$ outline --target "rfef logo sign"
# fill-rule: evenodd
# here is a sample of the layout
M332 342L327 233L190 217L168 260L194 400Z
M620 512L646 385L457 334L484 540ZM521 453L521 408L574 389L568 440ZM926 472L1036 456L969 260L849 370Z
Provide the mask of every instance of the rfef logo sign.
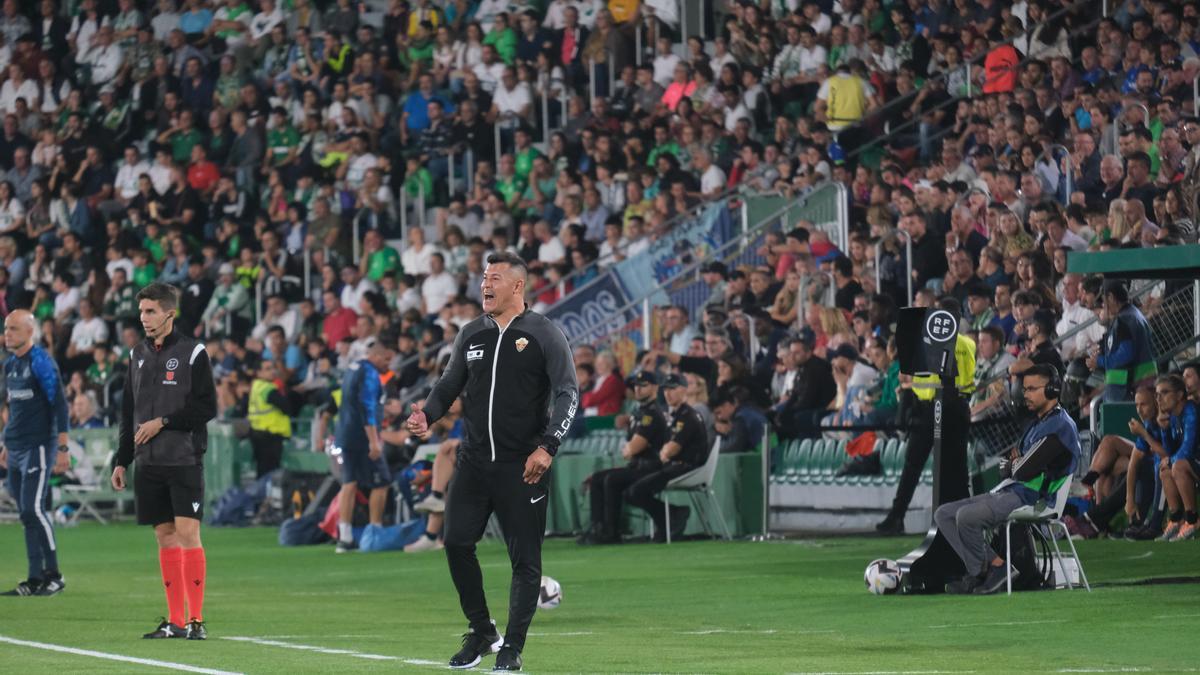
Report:
M925 327L926 336L934 342L947 342L955 337L957 329L957 320L950 312L943 310L937 310L927 315Z

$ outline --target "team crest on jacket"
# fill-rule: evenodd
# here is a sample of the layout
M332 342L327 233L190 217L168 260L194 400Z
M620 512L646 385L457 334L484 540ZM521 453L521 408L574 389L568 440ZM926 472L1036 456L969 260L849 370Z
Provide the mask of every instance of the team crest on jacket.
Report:
M525 349L529 342L527 338L522 337L515 340L515 346L518 352L521 352Z

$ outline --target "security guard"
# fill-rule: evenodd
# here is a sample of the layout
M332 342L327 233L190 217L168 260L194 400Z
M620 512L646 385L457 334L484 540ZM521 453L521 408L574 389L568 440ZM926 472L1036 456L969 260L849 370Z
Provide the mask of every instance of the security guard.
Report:
M280 375L274 361L263 361L252 383L248 404L248 418L251 429L250 438L257 469L257 476L261 477L280 467L284 441L292 436L291 422L287 412L290 407L286 397L279 391L275 381Z
M681 374L671 374L666 377L662 385L664 397L671 414L670 437L659 452L662 468L641 478L625 491L626 502L647 510L655 525L654 542L665 542L667 533L664 504L654 496L664 489L669 481L693 470L704 464L708 457L709 448L707 428L700 414L686 403L687 381ZM683 533L690 511L687 506L671 506L672 537Z
M1105 371L1104 402L1120 402L1132 400L1137 387L1143 384L1152 385L1157 370L1149 326L1143 314L1129 302L1128 289L1121 281L1106 281L1103 290L1103 304L1106 315L1111 318L1103 343L1103 354L1098 346L1093 348L1091 356L1087 361L1087 366L1092 369L1100 368Z
M661 470L662 466L659 453L668 438L668 425L666 417L658 402L658 379L654 372L642 370L632 378L635 398L640 404L630 423L626 441L620 453L628 462L627 466L598 471L589 477L591 501L592 527L577 540L581 545L620 543L620 521L623 492L641 478Z
M970 422L969 399L974 390L974 375L976 367L976 346L974 341L960 332L956 337L954 367L950 375L942 378L941 386L944 390L942 426L943 430L942 475L951 479L941 481L941 495L943 503L965 498L969 495L967 476L967 430ZM906 450L905 463L891 510L885 519L876 525L876 530L883 535L903 534L904 518L934 444L934 404L938 386L938 375L912 377L911 391L916 399ZM947 297L939 301L938 307L957 317L962 317L961 305L956 299Z
M132 349L122 403L118 452L111 482L116 491L125 490L127 466L137 460L133 479L138 524L153 526L159 549L159 560L169 613L155 630L142 636L148 639L206 639L203 604L206 576L206 556L199 536L204 503L203 457L207 446L207 422L216 416L217 401L211 365L204 345L174 329L180 291L166 284L152 283L137 294L140 318L147 338Z

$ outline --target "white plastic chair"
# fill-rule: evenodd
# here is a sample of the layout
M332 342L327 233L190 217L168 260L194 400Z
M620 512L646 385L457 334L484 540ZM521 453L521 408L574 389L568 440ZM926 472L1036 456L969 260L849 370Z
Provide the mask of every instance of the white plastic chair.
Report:
M695 508L706 533L710 536L714 534L698 495L705 495L709 503L715 509L725 540L732 540L731 535L712 486L719 459L721 440L718 436L711 449L705 464L687 473L672 479L661 492L660 496L672 492L688 492L692 504ZM664 500L665 514L666 544L671 544L670 504Z
M1049 540L1055 552L1055 561L1062 570L1062 555L1055 532L1055 527L1060 528L1070 548L1072 556L1086 590L1090 593L1090 586L1069 531L1061 518L1069 497L1073 476L1066 479L1056 493L1054 506L1045 505L1040 509L1035 505L1027 505L1014 510L1008 517L1005 524L1006 538L1007 592L1011 596L1012 588L1011 544L1011 526L1015 523L1047 526L1050 530ZM1064 579L1069 589L1074 589L1074 585L1064 569Z

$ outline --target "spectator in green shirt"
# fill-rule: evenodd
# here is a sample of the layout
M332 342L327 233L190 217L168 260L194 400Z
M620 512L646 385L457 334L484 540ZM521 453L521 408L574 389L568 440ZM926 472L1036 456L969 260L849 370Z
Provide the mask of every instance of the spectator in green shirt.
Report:
M192 147L203 141L203 135L194 127L194 117L191 110L185 108L179 112L178 117L172 123L171 127L159 134L156 140L159 145L170 145L173 160L178 164L187 165L190 160Z
M296 161L299 148L300 137L298 132L289 122L287 111L281 107L274 107L271 112L273 121L272 127L267 133L267 139L266 168L273 167L280 167L291 164Z
M381 234L376 230L370 230L365 235L363 245L364 256L360 259L360 272L374 283L379 283L384 276L389 273L402 273L399 253L391 246L385 244Z
M511 65L514 61L517 41L515 32L509 26L509 18L507 13L501 13L496 16L492 30L485 35L483 45L492 45L497 53L505 63Z
M522 180L528 180L533 168L534 160L542 155L533 144L531 135L526 128L522 127L517 129L514 135L515 169L516 175Z
M505 203L511 208L515 206L518 200L524 192L525 186L525 181L515 173L515 157L511 154L507 153L501 156L495 183L495 188L504 198Z
M144 249L139 249L133 252L132 256L135 266L133 278L134 286L139 290L146 287L157 279L158 273L157 267L150 260L150 253Z
M647 161L647 166L654 167L660 154L668 153L678 157L680 154L680 149L678 145L674 140L670 138L668 126L664 123L659 123L654 126L654 139L655 143L653 148L649 154Z

